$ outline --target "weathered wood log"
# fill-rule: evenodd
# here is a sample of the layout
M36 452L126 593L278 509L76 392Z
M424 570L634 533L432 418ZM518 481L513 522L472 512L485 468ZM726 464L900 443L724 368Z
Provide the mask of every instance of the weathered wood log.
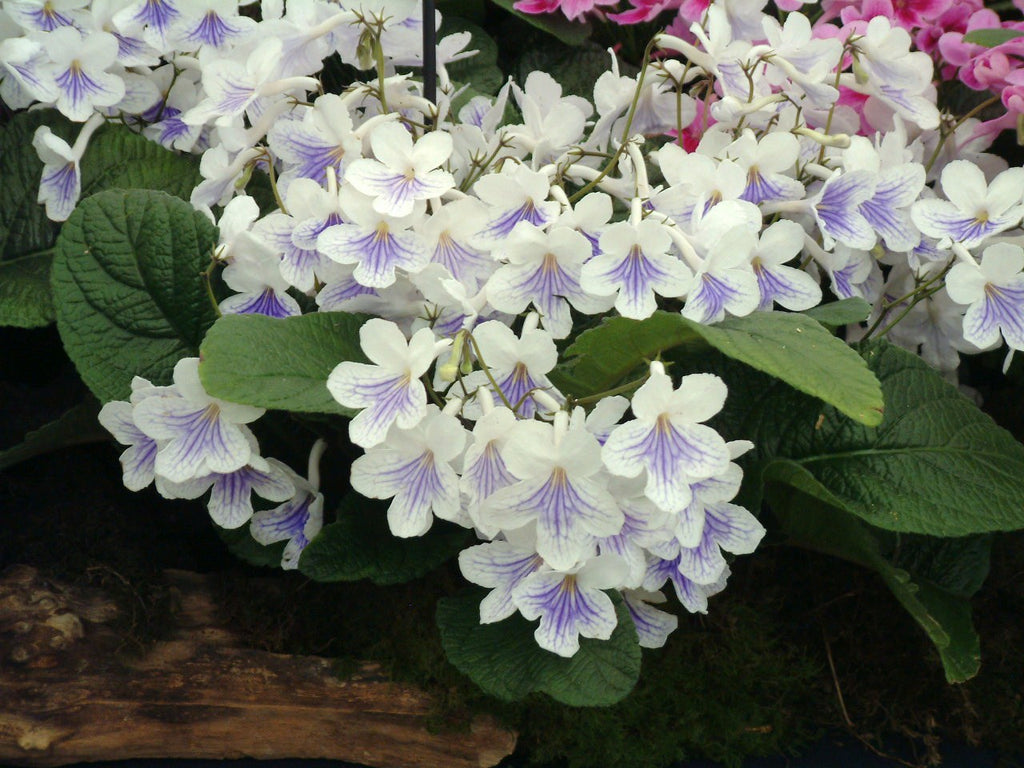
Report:
M464 731L433 733L427 727L437 702L417 688L385 680L375 665L366 663L352 677L338 679L328 658L283 655L237 647L237 639L220 622L207 577L168 570L167 581L181 593L172 634L132 661L117 652L125 639L110 626L119 609L103 594L47 582L32 568L18 565L0 576L0 765L53 766L86 761L140 758L324 758L395 768L450 768L492 766L513 750L516 736L487 717L475 717Z

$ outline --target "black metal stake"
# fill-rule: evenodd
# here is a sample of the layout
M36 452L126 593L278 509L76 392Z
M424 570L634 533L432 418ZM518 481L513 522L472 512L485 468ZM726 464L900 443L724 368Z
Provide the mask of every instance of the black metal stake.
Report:
M423 69L424 95L427 100L436 104L437 72L436 49L437 44L435 22L435 0L423 0Z

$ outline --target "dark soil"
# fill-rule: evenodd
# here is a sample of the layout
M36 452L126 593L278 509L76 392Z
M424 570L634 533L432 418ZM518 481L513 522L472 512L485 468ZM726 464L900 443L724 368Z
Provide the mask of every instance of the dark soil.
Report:
M444 661L433 627L433 601L461 584L457 573L444 568L413 584L384 588L367 584L321 585L296 574L250 567L230 556L200 502L168 502L151 489L133 495L121 485L117 446L111 442L71 448L27 461L0 475L0 568L27 562L56 577L108 587L125 602L125 653L139 652L162 633L169 615L160 573L170 567L219 574L225 610L254 648L337 657L342 673L348 660L371 657L385 662L396 677L413 680L440 693L437 727L459 729L474 709L489 709L522 730L521 753L512 762L565 760L571 766L664 766L683 758L703 756L735 765L746 755L793 754L828 732L915 766L939 765L945 744L982 746L1003 754L1003 766L1018 765L1009 756L1024 752L1024 537L1020 533L996 538L990 577L973 602L984 655L981 673L965 685L946 684L936 651L879 580L867 571L824 557L776 546L737 561L727 592L714 599L707 617L685 615L666 648L646 654L640 687L624 703L609 709L573 710L539 698L520 707L501 706L482 697ZM0 450L87 397L53 330L0 332ZM990 361L980 361L973 381L1003 424L1024 436L1016 377L993 379Z

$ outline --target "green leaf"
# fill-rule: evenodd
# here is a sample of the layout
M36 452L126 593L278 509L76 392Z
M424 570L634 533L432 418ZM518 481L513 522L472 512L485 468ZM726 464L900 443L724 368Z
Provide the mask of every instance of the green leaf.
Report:
M50 285L50 272L53 258L51 250L0 262L0 326L10 326L22 328L44 327L54 321L55 316Z
M24 439L18 444L0 452L0 472L19 463L67 447L111 440L110 435L98 422L99 404L91 399L73 407L55 420L25 435Z
M237 403L294 412L354 415L355 411L342 407L325 387L329 374L342 361L367 362L359 344L359 330L367 318L362 316L339 312L324 312L285 318L273 318L261 315L227 315L219 318L207 334L201 348L200 378L209 395Z
M132 376L143 376L158 384L169 384L175 363L183 357L198 355L200 341L215 316L200 273L207 265L217 241L217 230L209 220L184 201L161 192L142 190L109 190L83 200L65 224L58 239L52 277L58 328L67 352L87 385L102 402L128 397Z
M472 588L438 601L437 617L443 647L450 662L488 694L505 701L519 700L534 692L542 692L563 703L573 706L609 706L625 698L635 686L640 671L641 655L635 628L624 603L618 593L609 593L615 605L618 624L608 641L581 638L579 651L572 658L564 658L540 648L533 635L537 622L528 622L518 614L495 624L479 624L479 603L487 594L486 590Z
M686 346L698 349L705 345L693 327L694 324L676 313L656 312L650 317L641 321L620 317L609 317L596 327L581 333L562 355L564 361L549 374L552 382L565 393L580 397L596 394L618 385L631 374L642 376L647 372L640 369L666 351Z
M948 682L962 682L976 675L980 667L980 642L972 624L970 604L966 596L945 589L921 574L937 573L944 567L941 559L930 558L922 552L911 572L883 557L879 543L878 532L851 515L786 486L772 484L765 490L768 500L790 544L835 556L861 565L877 572L899 601L924 630L938 650ZM953 558L972 563L975 570L987 571L987 556L979 563L975 541L959 539L945 542L943 546Z
M0 259L8 260L51 249L61 226L46 219L44 207L36 202L43 165L32 146L32 138L37 128L46 124L57 136L71 141L80 129L53 109L18 113L0 127L0 243Z
M299 570L309 578L322 582L351 581L366 579L382 585L406 582L424 575L450 559L474 541L468 530L440 520L423 537L397 538L390 532L386 517L388 504L351 493L342 501L336 522L325 526L303 551L299 563Z
M546 14L528 14L517 11L513 7L516 0L492 0L495 4L503 8L537 28L555 37L567 45L573 46L580 45L589 38L591 31L589 22L576 22L568 20L562 13Z
M820 305L805 311L802 314L813 319L824 326L837 327L864 321L870 313L871 305L861 297L854 297Z
M716 365L709 357L699 369L716 371L730 386L730 397L714 426L730 437L751 439L757 448L743 460L746 470L741 503L753 509L758 504L760 483L772 481L785 484L857 516L878 527L893 531L950 537L1024 528L1024 447L913 354L883 342L871 342L857 348L881 382L886 404L885 419L876 429L855 424L831 408L798 393L775 379L756 375L720 360Z
M61 224L47 220L43 206L35 202L43 166L31 144L36 129L44 124L70 144L82 127L71 123L53 109L17 113L0 130L0 248L0 325L35 327L47 325L55 319L49 276L53 249ZM193 187L201 181L196 157L178 155L134 133L125 126L104 126L92 137L82 162L82 198L112 187L133 187L163 190L188 201Z
M816 321L798 314L779 312L757 312L744 318L731 318L712 326L702 325L675 313L657 312L649 318L639 321L621 317L608 318L599 326L580 335L564 354L565 358L577 358L555 372L552 380L562 391L579 397L605 391L620 383L624 377L660 354L673 350L675 360L681 356L680 347L713 347L728 356L836 407L839 411L864 424L875 425L881 422L883 402L879 383L860 356Z
M974 595L981 587L989 572L993 535L987 534L954 538L941 538L909 534L899 535L890 555L896 566L915 574L951 593L965 598Z
M1024 31L1016 29L991 28L987 29L977 29L969 32L963 36L964 43L971 43L980 45L990 48L998 46L1015 39L1024 36Z
M110 189L127 189L132 188L158 190L188 201L194 188L202 181L197 156L175 153L123 126L110 125L99 130L90 141L82 162L82 198Z

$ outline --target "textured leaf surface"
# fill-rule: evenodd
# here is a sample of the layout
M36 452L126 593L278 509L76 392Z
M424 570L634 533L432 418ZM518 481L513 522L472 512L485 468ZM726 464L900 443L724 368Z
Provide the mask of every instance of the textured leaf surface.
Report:
M217 243L217 231L208 219L185 202L162 192L139 190L109 190L84 200L65 224L58 240L52 278L59 330L66 349L86 384L102 402L128 397L132 376L140 375L160 384L169 383L174 365L181 357L198 355L200 341L215 316L200 275Z
M533 636L537 622L528 622L517 614L499 623L480 625L479 620L479 605L487 590L471 588L451 597L441 599L436 610L443 646L449 660L488 694L506 701L519 700L534 692L542 692L561 702L574 706L607 706L622 700L634 687L640 673L641 655L635 629L624 603L616 593L610 593L616 607L618 625L608 641L581 638L580 649L573 657L567 659L539 648Z
M822 325L836 327L863 321L868 317L872 306L859 296L825 304L806 310L802 314L813 319Z
M211 395L236 403L296 412L354 415L355 411L342 407L331 395L326 386L328 375L342 361L367 362L359 344L359 329L367 319L362 316L338 312L309 314L287 318L273 318L261 315L227 315L218 319L208 333L201 347L200 377L205 388Z
M0 326L30 328L46 326L53 322L55 315L50 284L50 275L53 252L47 251L0 262Z
M10 118L0 129L0 235L0 257L4 260L20 257L52 248L61 225L46 219L44 207L36 202L43 165L31 144L36 128L47 124L55 134L66 140L73 139L79 129L54 110L41 110L20 113Z
M980 554L975 541L962 539L946 540L937 546L946 551L943 557L936 557L939 549L924 549L917 554L914 568L908 571L882 555L878 532L855 517L786 486L770 484L767 494L773 512L791 544L845 559L876 571L903 606L924 630L937 649L949 683L962 682L976 675L980 667L980 644L972 622L968 597L946 589L926 576L942 576L949 559L959 561L957 579L969 573L968 581L980 584L988 570L988 553Z
M48 125L53 132L71 143L80 129L52 109L19 113L0 129L0 302L0 325L35 327L46 325L55 319L50 283L52 252L61 225L47 220L43 206L36 202L39 181L43 166L31 144L35 130L42 125ZM92 137L82 164L82 199L97 192L116 187L158 189L188 200L192 189L201 179L196 158L178 155L134 133L124 126L105 126Z
M203 180L199 170L198 156L177 154L122 126L105 126L92 137L82 162L82 199L108 189L148 189L162 191L186 201L190 198L193 189Z
M722 375L731 387L725 409L714 424L728 437L751 439L757 448L743 460L747 469L741 501L750 508L757 508L761 480L785 483L887 530L951 537L1024 527L1024 447L916 356L882 341L861 346L859 350L881 382L886 404L885 419L876 429L857 424L833 410L769 377L754 375L722 360L699 367Z
M392 536L385 517L388 503L367 499L352 492L342 501L337 521L328 525L307 545L300 558L299 569L306 576L317 581L328 582L368 579L382 585L400 583L420 577L452 558L475 541L467 529L438 520L425 536L405 539Z
M743 318L731 318L712 326L701 325L675 313L659 312L641 321L615 317L584 333L566 350L565 357L577 359L558 371L552 381L565 391L579 397L611 389L631 372L642 374L639 368L662 353L672 350L675 359L686 356L686 346L713 347L729 357L770 375L803 392L825 401L852 418L865 424L874 425L881 422L883 402L879 383L860 356L816 321L798 314L778 312L758 312Z

